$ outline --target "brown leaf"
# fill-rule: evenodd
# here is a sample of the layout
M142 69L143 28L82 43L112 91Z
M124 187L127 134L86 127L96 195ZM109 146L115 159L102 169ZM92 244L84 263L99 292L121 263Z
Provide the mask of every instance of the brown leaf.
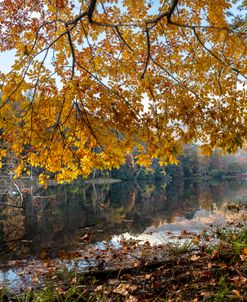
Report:
M193 241L192 239L193 244L198 245L200 242L200 235L196 235L193 239Z
M127 296L128 294L128 286L127 286L124 284L119 284L119 286L115 289L112 291L115 293L120 294L124 296Z
M137 289L137 286L135 285L125 284L121 283L123 284L119 284L119 286L115 289L112 291L115 293L122 294L120 295L126 296L130 293L128 292L131 292Z
M40 253L40 258L41 260L45 260L49 259L49 256L47 252L45 251L44 251Z
M55 289L58 294L60 295L64 293L65 291L60 287L56 287Z
M211 291L204 291L206 292L201 292L201 296L202 296L207 299L214 296L215 294L215 292Z
M219 263L220 268L222 268L223 269L228 267L225 263L221 262L223 263Z
M95 289L95 291L102 291L103 287L103 285L98 285Z
M89 234L86 233L86 234L81 237L80 240L80 241L84 242L88 242L90 238Z
M190 259L193 261L196 261L201 258L200 257L199 255L192 255Z
M132 295L131 295L124 300L127 302L137 302L138 300L138 298Z
M152 274L146 274L145 277L146 280L150 280L152 278Z
M231 291L238 297L240 297L241 296L239 291L235 289Z
M32 282L34 283L38 283L39 281L38 277L36 276L38 275L34 275L32 278Z

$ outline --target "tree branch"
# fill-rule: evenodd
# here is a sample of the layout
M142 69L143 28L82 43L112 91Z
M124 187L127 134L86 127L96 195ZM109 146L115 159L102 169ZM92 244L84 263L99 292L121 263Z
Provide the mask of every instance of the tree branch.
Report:
M117 33L120 38L127 47L132 51L133 51L133 50L123 37L118 28L118 26L115 26Z
M17 85L5 99L6 100L0 100L2 101L0 104L0 109L1 109L8 103L11 98L17 91L24 82L26 76L28 72L31 65L36 57L40 55L44 52L50 51L48 50L63 36L67 33L66 31L62 33L46 47L42 49L42 50L38 52L32 57L28 63L28 64L24 72L23 73L22 77L20 81ZM46 54L45 57L46 59ZM9 73L10 74L12 71ZM44 65L44 62L43 63Z
M88 15L88 11L84 11L86 12L83 12L80 14L74 19L70 21L65 22L66 25L78 24L76 23L79 21L84 17Z
M89 6L88 10L83 12L80 14L74 19L70 21L65 22L66 25L70 25L75 24L83 18L83 17L88 16L89 23L92 24L105 27L140 27L140 22L134 23L120 23L116 24L104 23L96 21L93 20L92 16L96 6L97 0L91 0ZM177 5L179 0L173 0L171 5L168 11L162 13L155 18L150 20L145 20L143 21L147 24L155 24L159 22L162 18L167 17L168 23L170 23L172 15Z
M170 7L169 7L168 11L162 13L155 18L150 20L145 20L146 24L157 24L162 18L167 17L168 23L170 23L172 15L175 9L178 4L178 1L180 0L173 0Z
M71 80L73 79L75 68L76 61L75 52L73 44L71 35L70 30L67 24L66 25L67 34L68 38L69 44L71 50L72 58L72 67Z
M203 43L198 34L199 33L197 33L195 28L193 28L193 31L198 41L205 50L209 53L224 66L228 67L235 72L242 75L243 77L247 79L244 75L241 74L239 70L235 68L230 66L231 65L224 62L224 61L213 52Z
M145 32L146 32L147 46L147 56L144 69L142 75L141 74L141 79L143 79L147 69L150 58L150 40L149 29L146 29Z
M174 11L176 8L178 4L178 1L180 0L173 0L171 5L168 11L166 16L167 16L168 23L169 23L174 12Z
M91 0L89 6L87 13L89 22L90 23L92 24L93 22L92 16L95 9L97 0Z

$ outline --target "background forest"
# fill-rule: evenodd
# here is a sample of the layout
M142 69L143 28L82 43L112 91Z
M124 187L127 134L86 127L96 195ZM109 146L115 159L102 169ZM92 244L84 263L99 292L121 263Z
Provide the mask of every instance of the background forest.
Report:
M136 164L134 154L128 156L125 164L118 169L114 169L110 171L95 171L91 176L92 178L99 177L111 177L125 180L136 179L144 179L183 178L201 177L204 178L219 178L238 175L241 176L247 172L247 154L244 148L233 155L232 154L222 155L220 150L215 150L211 156L205 156L200 154L199 145L193 144L186 144L183 149L183 154L178 158L180 162L176 165L169 165L165 167L160 167L157 159L153 160L151 167L147 168L142 167Z

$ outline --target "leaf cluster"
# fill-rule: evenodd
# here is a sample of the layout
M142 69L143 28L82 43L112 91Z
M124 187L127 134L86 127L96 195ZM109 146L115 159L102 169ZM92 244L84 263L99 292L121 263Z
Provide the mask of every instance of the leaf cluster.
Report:
M211 153L213 148L221 148L226 152L233 152L242 146L247 137L246 122L246 93L244 87L246 76L246 38L243 27L230 24L229 14L233 9L233 3L227 0L203 1L174 0L151 3L145 0L139 1L88 0L79 2L70 0L32 0L20 1L2 0L1 5L0 51L14 50L16 59L9 74L0 73L0 83L1 97L0 104L1 158L7 152L18 159L17 176L28 166L41 167L44 173L40 175L40 183L46 183L52 174L58 182L72 181L80 175L88 176L93 169L106 169L117 168L124 163L127 155L137 149L137 164L148 166L153 158L158 158L161 165L176 163L176 158L185 143L200 141L205 153Z

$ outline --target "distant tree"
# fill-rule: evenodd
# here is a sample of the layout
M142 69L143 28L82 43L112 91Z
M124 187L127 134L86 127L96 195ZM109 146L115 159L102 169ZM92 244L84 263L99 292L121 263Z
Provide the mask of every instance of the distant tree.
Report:
M183 171L185 177L190 177L198 173L198 146L196 145L192 145L186 144L183 148L183 154L179 157L180 163L182 167Z
M211 157L207 156L202 156L200 153L198 156L198 174L204 177L208 176L209 174L210 169L210 165Z
M212 169L209 174L212 178L217 178L218 179L222 178L223 174L222 171L221 171L217 169Z
M230 162L229 162L227 166L226 174L230 175L234 175L239 174L244 171L243 166L242 167L241 163L234 161Z
M169 165L166 167L166 171L167 175L168 175L173 178L175 179L178 178L183 178L184 176L184 172L181 164L177 164L179 165Z
M215 150L212 155L211 158L210 164L210 168L211 170L216 169L222 171L224 171L226 168L226 166L224 162L223 158L220 154L220 151L219 150Z

